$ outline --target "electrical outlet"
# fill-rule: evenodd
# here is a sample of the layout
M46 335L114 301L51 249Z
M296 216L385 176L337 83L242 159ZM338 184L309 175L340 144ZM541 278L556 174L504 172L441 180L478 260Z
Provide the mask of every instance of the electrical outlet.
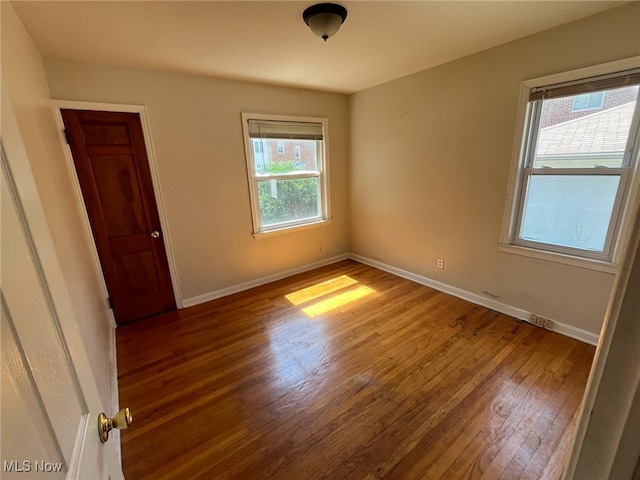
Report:
M534 314L530 314L530 323L551 330L553 329L553 322L552 320L542 316Z
M535 314L531 314L530 317L530 323L542 327L544 327L545 320L544 317Z
M437 259L437 263L436 265L438 269L444 269L444 259Z

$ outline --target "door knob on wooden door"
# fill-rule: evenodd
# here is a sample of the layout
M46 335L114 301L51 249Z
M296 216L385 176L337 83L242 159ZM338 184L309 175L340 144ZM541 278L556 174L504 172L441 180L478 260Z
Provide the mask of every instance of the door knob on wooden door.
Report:
M113 418L108 418L104 413L100 413L98 417L98 431L101 442L104 443L108 440L110 431L115 428L120 430L127 429L132 422L132 416L129 408L122 408Z
M156 230L154 231L152 231L150 235L151 235L151 237L155 239L155 238L159 238L160 236L160 232Z

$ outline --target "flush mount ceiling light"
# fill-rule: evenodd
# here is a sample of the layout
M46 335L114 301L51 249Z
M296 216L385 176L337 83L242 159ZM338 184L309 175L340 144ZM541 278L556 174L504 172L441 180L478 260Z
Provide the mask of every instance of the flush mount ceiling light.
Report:
M347 10L340 5L329 3L322 3L311 6L303 12L303 20L310 28L315 35L321 38L325 41L337 32L347 16Z

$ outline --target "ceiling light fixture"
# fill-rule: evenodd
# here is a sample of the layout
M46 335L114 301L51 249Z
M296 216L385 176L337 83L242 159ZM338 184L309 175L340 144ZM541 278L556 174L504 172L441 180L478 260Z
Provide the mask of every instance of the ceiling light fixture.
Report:
M340 5L329 3L320 3L307 8L303 13L303 20L309 26L313 33L325 41L337 32L347 16L347 10Z

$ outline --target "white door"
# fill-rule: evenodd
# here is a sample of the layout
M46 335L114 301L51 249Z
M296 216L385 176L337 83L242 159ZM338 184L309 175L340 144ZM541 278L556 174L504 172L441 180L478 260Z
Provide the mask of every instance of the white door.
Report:
M103 446L97 432L97 417L103 408L70 301L15 118L5 90L2 96L2 146L1 203L0 297L1 319L1 461L0 477L4 479L55 478L85 479L123 478L118 462L115 438Z

